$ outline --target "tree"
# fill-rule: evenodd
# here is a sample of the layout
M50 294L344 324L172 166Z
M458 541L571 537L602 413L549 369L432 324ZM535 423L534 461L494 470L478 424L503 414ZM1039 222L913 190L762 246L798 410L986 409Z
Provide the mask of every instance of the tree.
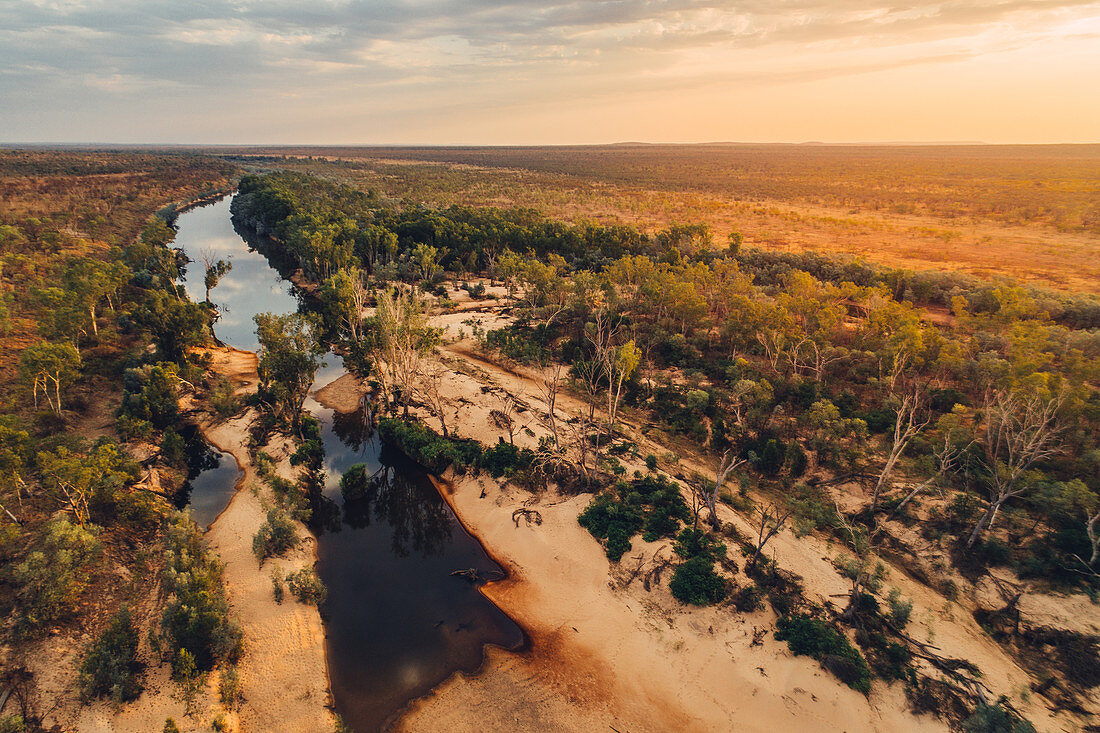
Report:
M777 503L770 503L760 507L756 510L758 535L755 549L749 561L746 565L746 572L754 568L763 552L766 545L771 539L780 533L794 512L791 507L781 508Z
M276 417L288 420L296 434L301 437L301 418L302 408L320 364L319 357L327 351L321 340L316 319L308 314L295 313L283 315L263 313L254 316L259 346L258 372L261 392Z
M20 356L20 374L24 382L29 384L32 390L35 409L39 407L39 394L43 395L50 407L59 416L62 410L62 390L68 387L78 375L82 364L80 354L72 344L42 342L24 349Z
M1052 457L1063 450L1056 440L1060 432L1057 421L1057 412L1061 405L1061 396L1047 401L1036 395L1028 397L1012 392L987 392L983 412L984 425L981 442L987 474L988 506L976 525L966 544L967 549L971 549L983 532L991 526L1002 505L1008 500L1026 493L1032 486L1025 478L1027 472L1037 463Z
M82 694L86 698L109 696L116 704L135 699L140 693L142 688L138 675L142 666L138 657L139 633L128 608L124 606L113 616L101 636L89 645L80 667L79 682Z
M113 443L101 443L86 453L73 452L62 446L51 452L38 452L37 461L43 482L58 501L70 508L82 528L88 522L93 504L107 507L115 504L120 489L137 478L137 466Z
M443 437L449 439L449 433L446 422L446 413L447 403L441 391L442 380L447 369L439 364L428 370L419 384L418 393L439 421Z
M331 331L350 341L353 346L361 342L363 313L366 306L367 294L360 271L355 268L347 268L338 271L323 282L319 295L321 301L326 324Z
M920 421L917 416L920 394L916 391L904 395L897 409L892 443L885 465L880 473L874 489L870 509L872 516L877 512L881 492L887 485L896 463L910 442L928 423L927 419Z
M716 531L720 526L717 513L717 504L721 489L730 473L739 466L745 463L744 459L730 458L730 451L726 450L722 455L717 464L713 490L707 493L706 501L711 525Z
M439 344L441 336L440 329L429 327L420 301L415 292L393 294L384 290L378 297L378 304L375 315L369 322L370 346L373 358L373 366L382 384L384 400L390 401L389 389L397 392L396 401L402 406L404 417L408 416L409 401L416 388L416 381L421 371L421 359Z
M213 254L205 250L200 253L204 267L204 272L205 302L210 303L210 291L216 287L221 278L230 272L233 266L231 261L219 259L215 259Z
M101 550L100 543L91 531L74 526L64 516L50 520L43 533L41 545L27 556L26 560L12 568L21 598L18 607L22 616L21 622L34 628L61 619L71 614L90 576L90 566Z
M69 296L89 316L93 334L98 335L97 316L98 303L106 297L110 303L112 295L130 278L131 272L122 262L109 263L90 258L80 257L71 257L67 262L62 275L62 281Z
M191 302L172 297L164 291L148 291L145 303L135 313L135 320L150 332L164 358L179 364L184 363L188 349L206 343L207 316L202 306Z

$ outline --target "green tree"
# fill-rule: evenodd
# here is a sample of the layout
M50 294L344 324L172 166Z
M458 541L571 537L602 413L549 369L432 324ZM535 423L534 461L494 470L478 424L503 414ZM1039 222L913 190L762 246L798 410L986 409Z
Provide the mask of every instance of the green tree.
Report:
M275 417L289 421L297 435L301 438L301 418L302 406L321 363L319 357L327 351L320 338L318 323L312 315L296 313L283 315L264 313L254 316L260 348L258 368L261 392Z
M111 619L100 637L90 644L80 667L79 682L82 694L86 698L109 696L116 704L135 699L140 694L142 687L138 676L141 668L138 656L139 634L128 608L124 606Z
M89 316L93 334L98 335L97 310L99 304L105 297L113 305L112 297L130 277L130 270L121 262L106 262L86 257L71 257L66 263L62 278L65 289L72 301Z
M51 452L38 452L37 461L42 479L48 491L62 504L68 506L82 527L87 523L93 506L104 508L113 507L119 500L118 492L125 486L137 479L139 469L136 464L123 453L117 444L105 442L96 446L86 453L73 452L62 446Z
M149 331L165 359L181 364L185 362L188 349L201 345L206 342L207 316L201 305L178 299L163 291L149 291L146 296L146 301L135 313L136 320Z
M35 409L38 409L40 394L45 398L49 406L59 416L62 410L62 390L71 385L78 375L82 364L80 354L72 344L41 342L23 350L20 356L20 374L23 381L31 387Z
M90 530L71 525L66 517L52 519L45 527L40 546L31 552L23 562L15 566L13 573L20 597L19 608L23 625L33 628L65 618L74 611L78 600L89 579L91 565L101 550L101 544Z

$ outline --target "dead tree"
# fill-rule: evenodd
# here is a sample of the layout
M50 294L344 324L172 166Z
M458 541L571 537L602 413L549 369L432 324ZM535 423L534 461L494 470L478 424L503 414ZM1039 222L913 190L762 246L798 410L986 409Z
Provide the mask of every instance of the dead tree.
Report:
M730 473L736 468L746 462L744 459L734 459L730 457L730 451L726 450L722 455L716 467L716 477L713 488L709 493L706 500L711 526L716 530L720 528L717 512L717 504L721 489Z
M440 366L427 371L423 380L417 385L417 392L424 403L439 420L443 437L448 439L449 433L446 423L446 401L442 395L440 387L445 370Z
M777 503L770 503L758 510L758 537L755 550L745 569L747 574L754 567L762 554L767 543L775 536L780 533L794 512L791 508L781 508Z
M515 412L516 414L517 400L509 393L503 391L503 396L497 395L501 405L500 409L492 409L490 412L490 418L494 425L498 429L506 431L508 435L510 444L514 445L514 437L516 429Z
M898 514L916 496L932 486L943 476L956 470L961 458L969 447L959 448L952 446L950 432L944 436L943 445L933 450L938 470L934 475L911 489L891 513L891 518Z
M561 387L561 380L563 365L557 362L553 362L548 366L540 370L541 376L535 381L547 409L544 424L549 431L554 442L555 449L560 449L556 410L556 400Z
M893 435L893 439L886 463L879 476L873 492L871 507L871 516L877 513L881 492L888 484L890 476L898 460L909 443L928 423L927 418L922 421L918 420L917 415L920 400L918 391L904 395L897 412Z
M982 439L989 486L988 508L982 515L967 541L966 548L971 549L985 530L992 526L1001 507L1007 500L1024 494L1029 488L1026 483L1021 486L1021 479L1032 466L1061 452L1061 448L1056 439L1059 433L1057 413L1062 401L1061 396L1045 402L1040 396L1024 397L1012 392L987 393L984 409L984 428Z

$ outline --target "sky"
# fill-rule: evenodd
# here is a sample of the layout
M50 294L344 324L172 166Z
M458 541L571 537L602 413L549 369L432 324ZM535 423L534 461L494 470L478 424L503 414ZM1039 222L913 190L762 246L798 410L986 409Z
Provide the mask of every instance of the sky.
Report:
M880 0L570 0L332 0L327 2L234 0L0 0L0 141L217 144L574 144L620 142L790 142L979 141L994 143L1100 142L1100 0L964 0L890 5Z

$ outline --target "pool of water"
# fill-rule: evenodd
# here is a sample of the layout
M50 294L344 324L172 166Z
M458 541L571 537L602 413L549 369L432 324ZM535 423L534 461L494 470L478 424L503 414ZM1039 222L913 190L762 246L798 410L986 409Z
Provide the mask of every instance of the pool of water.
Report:
M337 712L353 731L380 731L403 707L459 670L471 671L480 665L487 643L515 650L526 641L522 629L482 595L476 585L451 573L474 568L485 578L503 574L474 537L464 529L422 468L378 440L365 409L343 415L320 405L311 396L304 406L322 425L325 479L315 505L313 528L318 537L318 572L329 592L322 608L330 682ZM297 292L232 225L228 199L184 214L178 220L177 242L194 262L188 270L187 286L193 298L203 300L201 252L233 261L233 268L210 294L224 315L215 325L215 334L228 345L252 351L257 347L251 316L259 312L292 313L304 302ZM220 463L191 479L192 512L209 498L214 507L233 491L229 476ZM345 504L339 489L340 476L355 464L364 464L372 478L366 495ZM313 386L318 389L346 373L339 355L328 354Z

